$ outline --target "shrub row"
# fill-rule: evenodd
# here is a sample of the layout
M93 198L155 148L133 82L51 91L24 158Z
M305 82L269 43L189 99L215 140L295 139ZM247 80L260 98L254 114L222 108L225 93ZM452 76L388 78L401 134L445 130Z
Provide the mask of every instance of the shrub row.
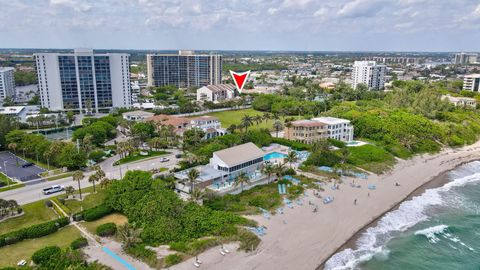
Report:
M7 245L16 243L26 239L32 239L37 238L48 235L55 232L60 228L65 226L69 224L69 219L65 217L59 219L43 223L20 229L16 231L10 232L6 234L0 235L0 247Z
M307 144L301 143L294 141L288 140L288 139L272 137L272 142L275 143L291 147L292 149L300 151L309 150L311 149L311 146Z
M111 236L115 234L117 229L116 224L111 222L110 223L106 223L98 226L96 229L96 234L103 237L107 236Z
M77 221L81 220L90 221L94 221L99 219L113 212L112 208L104 204L102 204L95 207L87 209L81 212L74 215L74 220Z
M82 237L80 237L73 241L70 245L71 249L74 250L81 248L82 248L88 245L88 242L86 238Z

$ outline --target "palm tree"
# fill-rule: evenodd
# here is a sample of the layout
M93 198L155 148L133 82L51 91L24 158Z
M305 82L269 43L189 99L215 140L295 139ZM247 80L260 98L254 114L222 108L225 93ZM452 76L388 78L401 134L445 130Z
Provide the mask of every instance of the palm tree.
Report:
M231 133L235 133L236 128L237 130L237 125L233 124L231 124L227 129L228 132Z
M235 181L235 187L239 185L241 186L241 190L243 193L244 184L247 184L251 181L245 172L241 172L237 177Z
M112 183L112 180L108 178L104 177L106 178L104 178L101 180L100 181L100 186L102 189L106 187Z
M195 188L194 189L194 185L200 175L199 171L195 169L191 169L188 173L187 178L188 176L188 180L190 187L190 193L192 193Z
M263 119L262 115L255 115L252 120L256 122L258 126L263 120Z
M276 136L278 139L278 135L279 131L280 131L284 128L283 127L282 123L278 120L273 124L273 127L276 132Z
M132 246L133 245L140 242L140 231L136 229L128 223L126 223L118 228L118 234L123 244L123 248L125 249Z
M284 158L284 162L288 163L290 164L290 168L292 168L292 163L294 163L298 161L298 156L296 152L294 151L290 151L286 157Z
M263 116L264 121L265 119L265 123L269 122L267 121L273 118L272 117L270 113L264 113Z
M241 125L245 128L245 132L249 131L248 130L248 127L252 125L253 121L253 120L252 116L248 115L244 115L241 120Z
M69 195L74 193L75 192L75 188L72 186L68 186L65 188L65 192L66 200L69 196Z
M263 167L262 171L266 176L267 174L268 179L267 183L270 183L271 177L274 173L274 168L271 164L267 164L267 165Z
M293 125L291 121L290 120L286 120L285 122L285 126L287 129L287 133L289 133L290 129ZM289 137L284 137L287 138Z
M74 172L72 176L73 177L73 181L76 181L78 183L78 187L80 198L80 200L82 200L82 196L80 182L84 177L84 173L82 171L78 170Z
M17 201L13 200L8 200L7 203L11 216L13 214L15 209L17 209L18 205Z
M88 179L88 182L93 184L93 192L96 193L95 182L99 181L98 176L95 172L94 174L91 174Z
M17 153L18 144L16 143L9 143L8 146L8 148L14 151L16 159L16 166L18 167L19 165Z
M281 178L283 175L284 167L283 169L284 164L275 164L273 168L274 172L277 177L277 179L281 179Z
M196 188L191 192L190 196L190 200L197 203L201 202L204 196L205 196L205 192L203 190Z

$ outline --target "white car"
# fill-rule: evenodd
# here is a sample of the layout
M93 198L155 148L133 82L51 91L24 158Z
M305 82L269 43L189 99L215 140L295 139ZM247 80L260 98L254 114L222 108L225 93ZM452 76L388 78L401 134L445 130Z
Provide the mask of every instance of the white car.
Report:
M170 161L170 159L165 157L164 157L160 159L160 162L164 163L162 162L166 162Z
M44 194L44 195L48 195L53 193L60 192L64 190L64 186L58 185L54 185L54 186L47 188L46 188L42 190Z

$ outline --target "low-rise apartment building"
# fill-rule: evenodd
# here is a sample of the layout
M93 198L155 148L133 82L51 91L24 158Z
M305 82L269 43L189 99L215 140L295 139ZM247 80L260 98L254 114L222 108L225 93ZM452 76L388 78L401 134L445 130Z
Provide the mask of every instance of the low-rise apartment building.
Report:
M354 129L349 120L331 117L321 117L317 118L314 118L310 120L299 120L291 122L293 127L285 128L284 137L287 139L297 141L302 143L311 144L319 140L329 138L347 142L353 140L353 129Z
M445 100L456 106L470 107L475 108L477 104L477 103L475 98L461 97L455 97L448 95L442 95L441 99L444 100Z
M227 133L226 130L221 127L221 123L217 117L209 116L198 116L200 117L191 118L191 120L190 124L191 128L198 128L204 131L205 133L204 139L210 139L215 137L224 135Z
M217 103L226 100L232 99L238 96L238 92L233 84L220 84L218 85L210 85L204 86L198 89L197 90L197 101L202 102L208 101L210 102Z

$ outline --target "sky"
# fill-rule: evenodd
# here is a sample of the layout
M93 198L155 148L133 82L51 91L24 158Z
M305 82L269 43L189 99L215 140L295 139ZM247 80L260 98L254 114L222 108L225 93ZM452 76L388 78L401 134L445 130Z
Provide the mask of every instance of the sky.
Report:
M267 0L49 0L0 0L0 48L73 48L116 49L148 49L169 50L186 49L209 50L364 51L480 51L480 0Z

